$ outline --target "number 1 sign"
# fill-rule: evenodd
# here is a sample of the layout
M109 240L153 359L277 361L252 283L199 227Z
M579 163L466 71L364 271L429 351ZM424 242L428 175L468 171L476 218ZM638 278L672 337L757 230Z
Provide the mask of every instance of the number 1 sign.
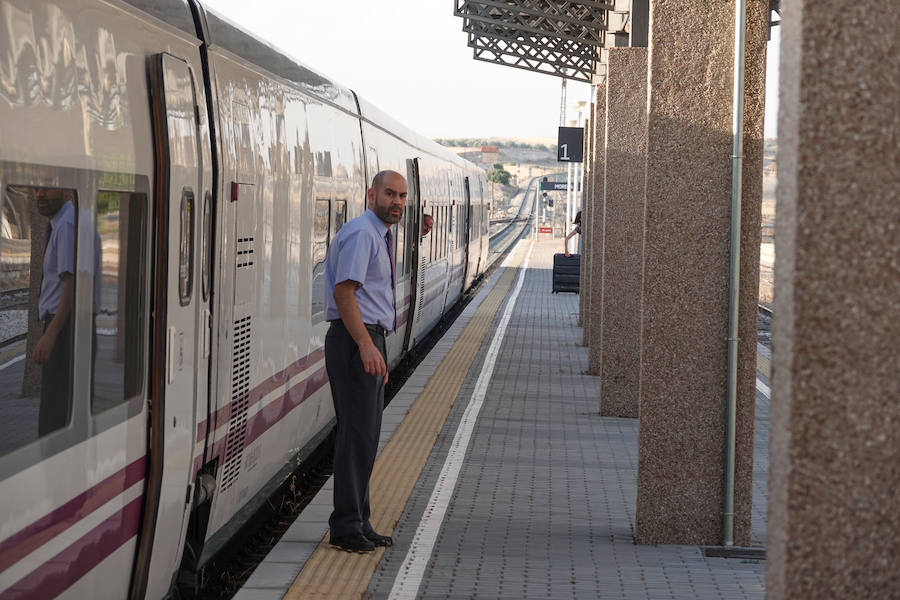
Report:
M579 127L559 127L558 140L558 150L557 154L558 162L574 162L579 163L583 162L583 141L584 129Z

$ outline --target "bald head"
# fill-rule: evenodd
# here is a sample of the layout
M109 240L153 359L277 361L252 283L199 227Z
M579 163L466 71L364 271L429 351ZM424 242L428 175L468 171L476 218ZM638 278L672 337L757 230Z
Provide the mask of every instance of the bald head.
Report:
M407 183L401 174L391 170L380 171L373 179L372 186L367 193L368 206L387 226L399 222L402 216L407 196Z
M392 170L382 170L375 175L372 182L372 188L377 189L381 187L385 184L385 180L392 177L397 177L401 179L405 182L405 178L397 172Z

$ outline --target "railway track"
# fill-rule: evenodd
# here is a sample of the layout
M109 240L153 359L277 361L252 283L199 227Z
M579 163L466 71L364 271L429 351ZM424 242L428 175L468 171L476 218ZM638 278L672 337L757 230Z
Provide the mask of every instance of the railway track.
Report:
M0 310L7 310L21 308L27 308L28 304L28 300L29 288L17 288L15 289L0 291Z

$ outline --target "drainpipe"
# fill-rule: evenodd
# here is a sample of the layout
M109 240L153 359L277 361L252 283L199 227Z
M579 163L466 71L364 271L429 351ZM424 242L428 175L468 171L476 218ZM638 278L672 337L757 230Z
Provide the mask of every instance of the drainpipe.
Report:
M725 471L725 492L723 516L723 546L734 546L735 432L737 396L738 322L739 281L740 273L742 182L745 52L746 12L746 0L737 0L735 14L733 129L731 216L731 244L728 336Z

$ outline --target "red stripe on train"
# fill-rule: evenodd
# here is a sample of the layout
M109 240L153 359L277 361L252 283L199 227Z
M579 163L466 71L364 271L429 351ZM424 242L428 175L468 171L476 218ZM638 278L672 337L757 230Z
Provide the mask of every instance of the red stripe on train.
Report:
M143 497L137 497L89 532L0 594L0 600L16 598L51 598L59 595L137 534L140 522Z
M105 479L3 541L0 545L0 572L4 570L48 541L61 533L145 477L146 467L146 455Z
M291 411L328 383L326 368L322 366L319 370L289 389L286 393L273 400L248 420L243 449L275 425ZM220 459L220 468L224 463L227 435L213 443L212 450L208 455L207 462L217 457ZM194 477L201 467L203 463L203 454L195 457L194 466Z
M308 355L301 358L280 371L268 377L250 391L250 400L251 404L278 388L295 375L303 371L310 365L324 358L324 348L319 347ZM212 421L215 425L215 429L227 424L231 416L232 403L231 402L221 407L214 413ZM202 441L205 437L208 420L204 420L198 424L196 442Z

